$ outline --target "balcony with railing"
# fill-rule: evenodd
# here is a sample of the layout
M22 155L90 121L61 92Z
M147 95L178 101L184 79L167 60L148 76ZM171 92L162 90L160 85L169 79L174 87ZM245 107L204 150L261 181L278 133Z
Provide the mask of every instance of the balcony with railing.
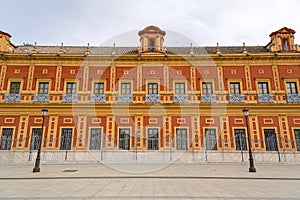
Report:
M50 95L48 94L34 94L34 98L33 101L36 102L42 102L40 103L45 102L49 102L50 98Z
M20 102L21 96L20 94L5 94L4 98L4 102L9 103L16 103Z
M300 94L286 94L286 101L289 103L299 103L300 101Z
M261 103L274 103L274 95L270 94L258 94L258 102Z
M160 95L158 94L147 94L146 97L145 102L150 103L159 103L160 101Z
M65 103L76 103L78 100L78 95L76 94L63 94L62 97L62 102Z
M216 95L214 94L201 94L201 102L204 103L215 103L216 101Z
M104 94L91 94L90 97L90 102L93 103L102 103L106 102L106 95Z
M188 101L188 95L186 94L174 94L173 97L173 102L176 103L187 103Z
M121 103L131 103L133 101L133 97L132 94L119 94L118 97L118 102Z
M244 95L242 94L229 94L229 102L232 103L243 103L244 101Z

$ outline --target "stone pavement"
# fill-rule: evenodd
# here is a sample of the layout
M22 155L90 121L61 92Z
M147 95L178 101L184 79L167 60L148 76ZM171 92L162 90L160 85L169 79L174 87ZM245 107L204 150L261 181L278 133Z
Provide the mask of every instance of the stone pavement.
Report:
M257 173L248 173L248 163L225 163L179 164L175 163L171 164L124 164L72 164L68 163L62 164L51 164L41 163L41 173L32 173L33 162L25 164L0 164L0 199L109 199L222 199L300 199L300 165L266 164L262 164L256 165Z

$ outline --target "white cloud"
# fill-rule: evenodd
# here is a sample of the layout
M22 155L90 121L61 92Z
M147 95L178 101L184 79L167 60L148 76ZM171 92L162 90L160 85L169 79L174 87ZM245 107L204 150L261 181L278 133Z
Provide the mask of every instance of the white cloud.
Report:
M6 8L0 14L0 29L9 33L13 36L12 41L16 44L21 44L24 42L28 42L32 43L36 41L40 44L46 45L48 44L55 45L63 42L67 45L86 45L88 42L96 46L101 44L119 34L125 32L142 29L146 26L151 25L155 25L164 30L172 30L184 35L199 44L205 46L213 46L218 42L222 45L240 45L244 42L249 45L265 45L269 40L269 34L284 26L286 26L300 32L300 26L297 15L300 5L300 1L294 0L254 0L250 1L230 0L163 0L154 0L150 1L144 0L114 0L108 1L88 0L84 1L76 0L54 0L50 1L30 0L18 1L20 0L2 0L2 7ZM299 41L300 35L296 33L296 42ZM128 42L132 43L128 35ZM138 38L137 34L132 38Z

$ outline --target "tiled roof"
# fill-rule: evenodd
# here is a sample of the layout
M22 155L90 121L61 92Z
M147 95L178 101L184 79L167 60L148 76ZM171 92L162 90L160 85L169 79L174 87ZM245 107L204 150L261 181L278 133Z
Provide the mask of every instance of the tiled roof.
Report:
M63 52L67 54L85 54L88 50L91 54L102 55L111 55L114 51L116 55L131 54L137 54L138 52L137 47L103 47L71 46L63 46L63 48L60 46L17 46L13 53L30 53L35 52L43 54L45 53L56 54L60 52ZM223 47L218 47L219 51L223 54L235 54L242 53L245 47L241 46L233 46ZM179 54L183 55L191 53L191 47L167 47L167 54ZM215 54L217 51L217 47L192 47L193 51L195 55L202 54ZM252 53L263 53L269 51L263 46L245 46L247 52Z

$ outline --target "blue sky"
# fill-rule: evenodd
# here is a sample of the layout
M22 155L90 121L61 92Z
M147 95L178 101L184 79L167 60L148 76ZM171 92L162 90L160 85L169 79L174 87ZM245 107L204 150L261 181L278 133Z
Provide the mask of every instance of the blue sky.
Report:
M166 45L187 46L192 39L196 45L207 46L215 46L218 41L222 46L231 45L242 45L242 41L249 45L265 45L270 41L269 34L285 26L293 29L297 32L295 36L296 44L300 39L300 29L299 16L300 0L254 0L248 1L238 0L126 0L56 0L1 0L0 25L0 30L10 33L12 37L12 42L17 45L36 42L40 45L58 45L62 42L66 45L75 45L82 46L88 43L94 46L105 45L111 45L115 42L120 46L138 46L138 31L149 25L156 25L167 32L166 39ZM176 33L183 35L185 39L181 39Z

